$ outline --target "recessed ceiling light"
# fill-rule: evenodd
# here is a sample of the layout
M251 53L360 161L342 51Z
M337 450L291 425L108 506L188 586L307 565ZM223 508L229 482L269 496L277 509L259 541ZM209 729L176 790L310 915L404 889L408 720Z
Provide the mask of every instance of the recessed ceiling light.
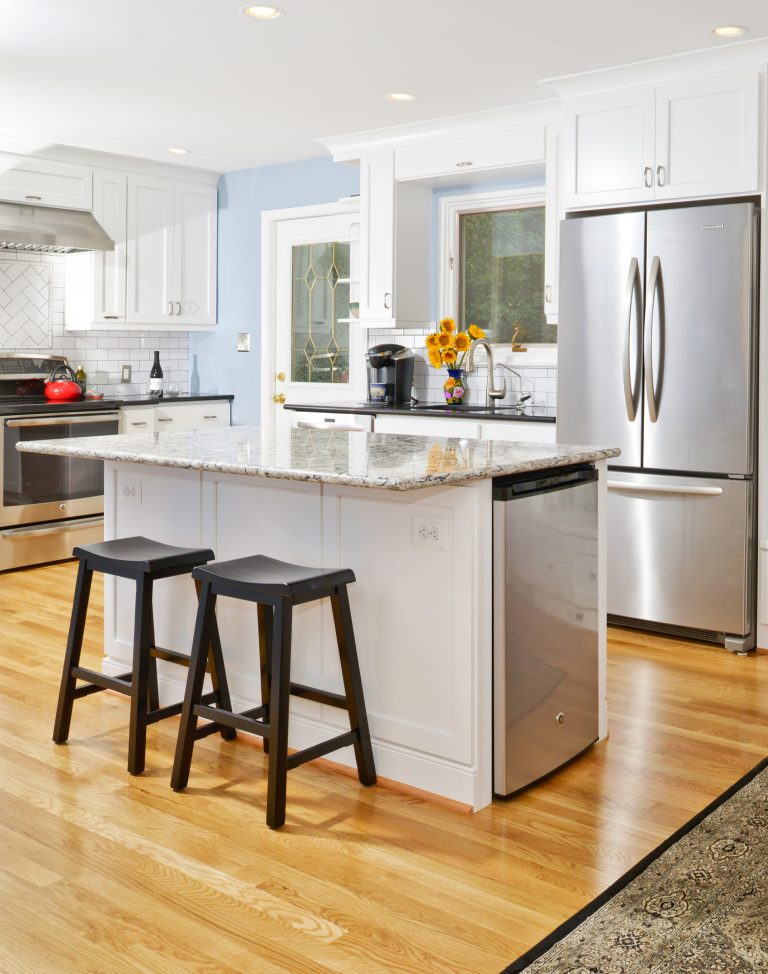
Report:
M172 147L167 150L170 154L179 155L184 155L189 154L189 150L184 148L178 147Z
M410 93L390 93L385 96L386 99L395 102L409 102L414 100L415 96Z
M252 18L260 20L273 20L282 17L285 13L280 9L274 6L260 5L247 5L242 8L242 13Z
M724 25L713 28L711 32L713 35L719 38L733 38L741 36L749 31L746 27L738 25Z

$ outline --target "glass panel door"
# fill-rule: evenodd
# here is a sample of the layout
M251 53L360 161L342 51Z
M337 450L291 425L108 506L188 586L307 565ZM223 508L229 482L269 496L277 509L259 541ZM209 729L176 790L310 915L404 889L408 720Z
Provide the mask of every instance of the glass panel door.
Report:
M318 243L299 244L292 246L291 381L300 382L345 385L349 383L350 295L350 242L326 241Z

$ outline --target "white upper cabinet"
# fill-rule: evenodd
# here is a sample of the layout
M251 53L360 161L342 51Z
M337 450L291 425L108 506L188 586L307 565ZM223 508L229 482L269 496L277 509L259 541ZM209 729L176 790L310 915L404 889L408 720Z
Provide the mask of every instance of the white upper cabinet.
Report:
M565 207L573 208L757 192L759 164L758 135L758 71L752 70L717 74L651 87L633 88L572 99L565 104Z
M394 150L388 149L367 154L360 160L360 300L359 319L362 326L393 327L422 327L429 322L429 289L431 277L431 191L427 187L394 182Z
M477 171L505 168L540 161L544 158L544 125L536 125L528 127L518 127L486 133L475 133L449 139L402 145L397 147L395 158L395 179L400 180L418 179L441 175L462 177Z
M174 186L170 179L130 174L128 178L127 232L128 236L127 265L127 321L150 325L173 321L177 317L174 302L180 300L173 292Z
M115 245L113 251L98 251L67 254L65 258L65 321L69 328L112 327L124 323L126 318L126 231L127 177L125 173L95 169L93 176L93 214Z
M93 199L92 179L93 171L90 167L0 152L0 200L74 209L91 210Z
M177 323L211 325L216 323L217 187L187 182L174 182L173 286Z

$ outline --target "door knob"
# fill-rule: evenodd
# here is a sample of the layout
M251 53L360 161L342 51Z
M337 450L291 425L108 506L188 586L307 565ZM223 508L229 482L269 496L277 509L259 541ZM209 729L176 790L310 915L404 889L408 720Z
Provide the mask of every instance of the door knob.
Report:
M281 393L276 394L272 397L274 403L281 404L285 403L286 399L285 395Z
M276 374L276 380L282 382L286 381L286 376L284 372L281 371Z

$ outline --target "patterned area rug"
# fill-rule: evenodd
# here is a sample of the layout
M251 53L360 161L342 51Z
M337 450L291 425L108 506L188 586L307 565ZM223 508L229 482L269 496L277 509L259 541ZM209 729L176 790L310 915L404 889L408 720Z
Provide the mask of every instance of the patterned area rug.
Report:
M667 974L768 974L768 762L767 758L591 903L501 973L506 974Z

